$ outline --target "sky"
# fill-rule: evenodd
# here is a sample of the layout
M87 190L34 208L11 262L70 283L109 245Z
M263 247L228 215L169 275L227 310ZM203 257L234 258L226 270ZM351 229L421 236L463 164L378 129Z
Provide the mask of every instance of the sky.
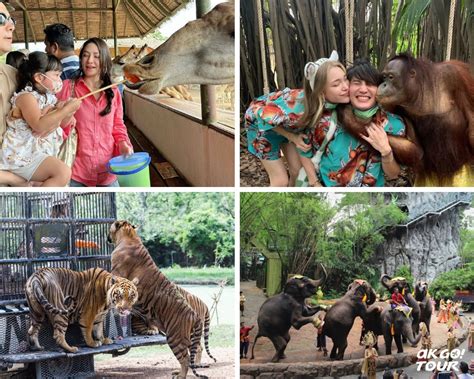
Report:
M196 19L196 9L195 2L189 4L178 12L172 17L168 20L163 23L158 29L164 36L168 37L172 34L177 30L182 27L188 22ZM45 46L43 42L35 43L29 43L29 51L44 51ZM13 43L13 50L20 49L25 47L24 43ZM222 0L211 0L211 9L216 5L222 2ZM76 48L80 47L82 44L80 42ZM113 45L113 42L110 42L111 46ZM119 44L120 46L120 39Z

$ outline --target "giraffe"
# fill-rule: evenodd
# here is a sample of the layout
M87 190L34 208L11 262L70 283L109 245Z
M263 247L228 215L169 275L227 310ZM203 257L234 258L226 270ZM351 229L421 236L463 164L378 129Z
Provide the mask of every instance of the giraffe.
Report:
M141 48L137 48L134 43L123 55L116 56L112 61L112 66L111 75L112 81L116 83L120 82L124 80L124 76L123 67L125 64L136 63L141 59L148 54L148 50L149 48L147 44L144 44ZM189 100L192 101L192 97L185 87L181 85L177 85L172 87L166 87L160 90L160 93L163 93L173 98Z
M141 80L134 84L126 81L127 88L138 89L140 93L147 94L157 93L164 87L186 84L225 84L234 82L234 2L219 3L215 8L201 18L190 22L176 32L164 43L136 63L126 64L122 68L126 74L136 76Z

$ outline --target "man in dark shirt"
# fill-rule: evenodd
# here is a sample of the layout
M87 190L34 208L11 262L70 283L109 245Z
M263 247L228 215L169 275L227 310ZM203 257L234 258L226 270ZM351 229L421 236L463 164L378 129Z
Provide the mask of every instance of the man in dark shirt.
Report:
M46 46L44 51L48 54L53 55L60 60L63 66L63 71L61 75L62 80L73 78L77 76L80 66L79 58L74 51L74 36L71 29L67 26L59 23L49 25L44 29L45 37L44 42Z

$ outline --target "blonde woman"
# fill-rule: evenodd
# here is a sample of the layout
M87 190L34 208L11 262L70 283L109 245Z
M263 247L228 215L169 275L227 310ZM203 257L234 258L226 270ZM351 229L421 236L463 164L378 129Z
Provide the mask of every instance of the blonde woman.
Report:
M305 155L312 147L305 132L310 132L311 124L317 122L316 112L321 113L324 105L320 99L327 95L334 104L349 102L348 84L345 74L344 66L337 61L337 53L333 52L330 58L322 58L315 62L308 63L305 67L305 90L287 88L283 90L259 97L251 103L245 114L245 124L247 131L248 151L260 159L270 178L270 186L294 186L301 164L298 151ZM281 152L283 152L288 165L290 177L288 176ZM317 65L318 77L313 76L313 69ZM311 163L308 158L305 162L307 168Z

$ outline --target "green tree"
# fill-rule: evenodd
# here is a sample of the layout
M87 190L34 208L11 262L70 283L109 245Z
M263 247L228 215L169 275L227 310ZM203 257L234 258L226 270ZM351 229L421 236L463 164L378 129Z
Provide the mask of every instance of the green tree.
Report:
M456 290L467 290L474 291L474 262L473 262L460 269L449 271L438 276L433 282L430 287L430 291L436 299L447 298L452 298Z
M296 273L314 276L316 263L323 263L328 270L329 277L325 287L330 290L344 288L355 278L366 279L374 283L378 280L378 274L371 261L377 248L384 239L382 232L386 227L397 224L407 216L398 208L392 197L385 197L381 194L352 193L344 195L336 195L300 193L241 193L241 246L244 253L251 250L253 245L263 252L272 251L278 253L283 265L282 281L286 280L287 273ZM333 202L339 196L339 201Z
M406 278L407 282L411 287L413 290L414 282L414 278L408 265L401 265L395 272L394 277L402 277Z
M460 234L461 244L461 248L460 255L462 259L463 263L469 263L474 262L474 230L468 229L461 229Z
M185 256L188 263L198 265L233 265L234 243L234 200L233 193L120 193L117 197L117 210L119 218L125 219L139 226L138 230L140 235L156 261L164 261L164 255L177 258L181 255Z

